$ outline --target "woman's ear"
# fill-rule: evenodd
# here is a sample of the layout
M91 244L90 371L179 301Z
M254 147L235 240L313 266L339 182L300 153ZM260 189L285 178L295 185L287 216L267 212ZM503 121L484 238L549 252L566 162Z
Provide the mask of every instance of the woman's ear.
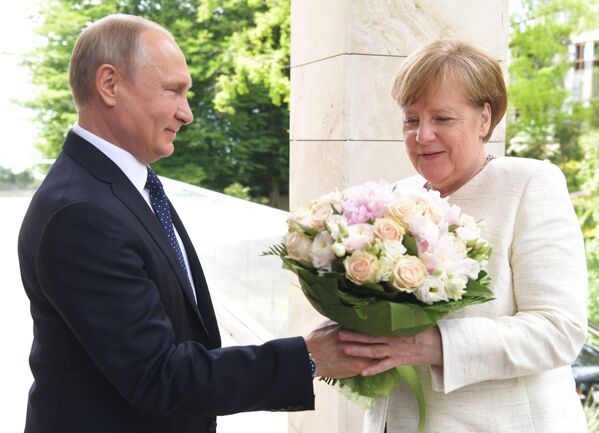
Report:
M116 103L117 84L121 78L121 76L113 65L107 64L102 64L96 71L95 87L101 100L109 107L113 107Z
M490 129L491 123L491 117L492 113L490 104L487 102L485 102L482 109L480 116L480 122L481 120L480 127L479 135L482 139L487 135Z

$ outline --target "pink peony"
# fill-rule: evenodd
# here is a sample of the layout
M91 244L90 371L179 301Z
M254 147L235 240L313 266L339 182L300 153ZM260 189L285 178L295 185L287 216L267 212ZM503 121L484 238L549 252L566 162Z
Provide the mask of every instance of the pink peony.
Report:
M358 186L351 187L345 190L345 195L347 200L344 206L343 214L347 220L349 225L363 223L370 221L374 221L375 219L383 216L387 205L393 200L393 195L388 184L383 181L375 182L372 181Z

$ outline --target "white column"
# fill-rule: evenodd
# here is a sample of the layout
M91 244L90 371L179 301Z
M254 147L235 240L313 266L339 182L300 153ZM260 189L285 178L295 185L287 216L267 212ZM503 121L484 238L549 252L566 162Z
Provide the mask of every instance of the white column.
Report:
M337 187L343 188L370 180L386 179L391 182L413 174L413 169L404 150L401 112L390 95L392 78L406 55L424 43L440 37L463 39L477 44L491 53L504 65L507 57L508 25L508 0L410 0L292 0L290 159L290 209L294 210L308 201ZM360 433L362 412L326 385L316 383L316 411L290 414L290 431L305 433ZM304 333L321 320L303 297L294 279L290 292L290 334L295 335ZM487 145L489 152L498 155L503 154L505 129L502 122Z

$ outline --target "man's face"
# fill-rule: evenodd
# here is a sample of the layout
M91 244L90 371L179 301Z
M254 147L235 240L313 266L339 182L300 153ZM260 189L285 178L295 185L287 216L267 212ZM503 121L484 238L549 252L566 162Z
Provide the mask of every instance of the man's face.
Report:
M182 52L169 35L153 30L143 32L141 37L144 48L140 65L135 76L129 79L123 78L117 85L117 102L115 106L115 125L110 125L117 141L115 144L130 152L142 163L147 164L172 154L174 150L173 142L181 126L194 120L187 99L187 92L191 86L191 78Z

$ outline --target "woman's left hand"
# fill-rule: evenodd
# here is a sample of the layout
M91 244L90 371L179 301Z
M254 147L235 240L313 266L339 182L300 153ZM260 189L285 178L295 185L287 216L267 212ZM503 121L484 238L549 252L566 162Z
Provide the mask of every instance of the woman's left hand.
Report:
M431 326L423 331L412 336L400 337L375 336L343 330L339 334L339 339L345 343L344 351L347 355L378 359L381 361L368 367L361 372L361 376L371 376L385 371L398 365L443 365L443 352L441 335L438 326Z

